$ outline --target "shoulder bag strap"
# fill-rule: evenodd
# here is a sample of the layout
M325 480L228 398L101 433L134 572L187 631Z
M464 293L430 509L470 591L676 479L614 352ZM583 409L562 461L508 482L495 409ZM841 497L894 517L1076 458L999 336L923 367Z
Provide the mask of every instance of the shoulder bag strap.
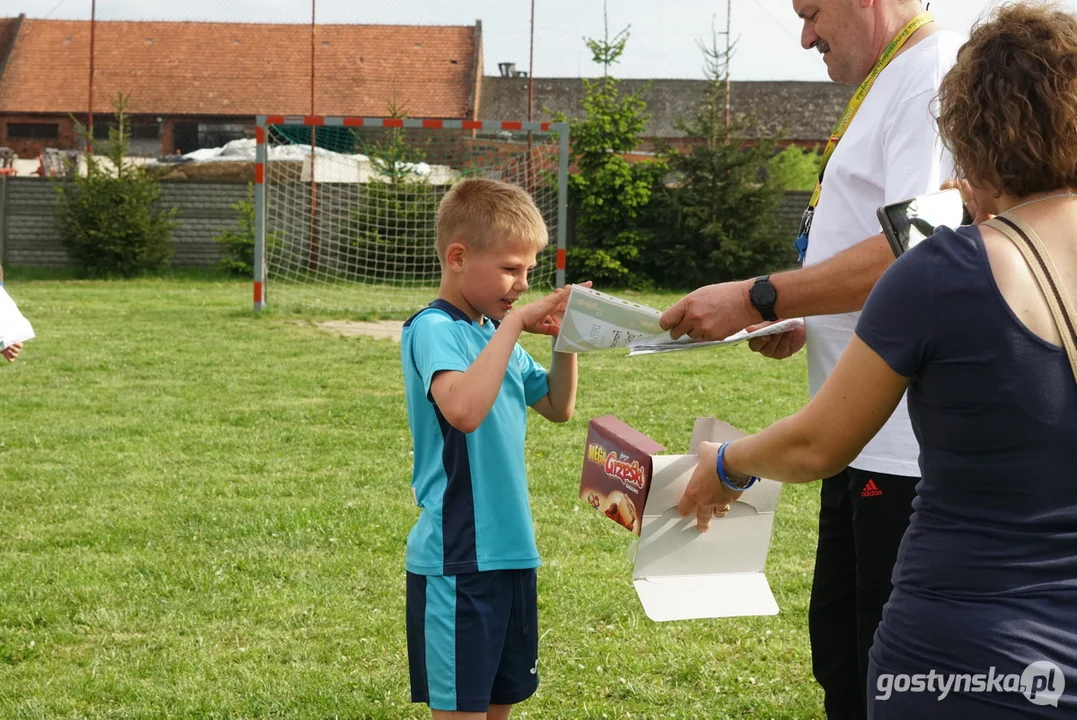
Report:
M1046 299L1059 332L1076 382L1077 382L1077 310L1061 282L1057 271L1044 245L1033 229L1017 217L1000 215L984 224L1000 232L1013 242L1022 254L1035 277Z

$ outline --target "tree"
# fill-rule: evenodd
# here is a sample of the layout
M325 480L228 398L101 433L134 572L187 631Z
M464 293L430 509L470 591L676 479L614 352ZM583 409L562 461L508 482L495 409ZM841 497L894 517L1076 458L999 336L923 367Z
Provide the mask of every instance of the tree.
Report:
M628 26L610 41L607 21L603 40L584 38L595 62L603 65L603 78L584 81L583 118L571 120L571 159L577 171L568 178L570 201L577 217L574 246L568 250L568 269L573 280L593 280L597 283L633 286L644 282L644 248L651 234L641 227L640 221L651 200L652 188L666 172L661 162L630 163L623 154L636 150L646 122L645 104L638 94L623 94L616 79L609 76L609 69L623 54L629 35Z
M373 176L369 182L359 186L359 199L349 221L349 228L356 251L351 259L352 271L368 278L394 282L411 282L429 280L429 259L434 250L436 233L435 218L442 190L417 173L417 165L424 160L423 150L410 144L403 129L391 128L384 132L377 141L365 141L356 134L356 145L369 159ZM406 109L393 100L389 104L389 117L406 118Z
M790 146L771 157L767 164L767 173L779 187L787 191L812 191L817 183L821 164L821 156L816 148L809 150L802 149L794 145Z
M718 48L716 34L710 47L700 43L705 59L705 74L709 83L704 98L691 117L678 123L688 138L701 138L701 144L688 150L665 149L662 154L669 167L673 182L656 187L656 200L650 218L657 231L649 252L653 260L651 275L656 282L669 287L693 287L748 276L783 266L794 257L790 238L781 237L777 216L783 189L763 171L774 152L774 143L766 140L748 144L741 139L750 125L746 120L725 125L726 83L729 55Z
M56 221L63 244L84 273L92 275L119 274L127 278L168 264L173 252L171 240L178 208L160 208L160 189L158 173L128 159L130 133L126 113L129 97L121 93L112 101L118 123L109 129L109 139L105 146L106 163L90 154L86 155L86 176L73 171L71 180L57 181L58 201L56 211ZM80 133L89 146L92 130L78 124Z

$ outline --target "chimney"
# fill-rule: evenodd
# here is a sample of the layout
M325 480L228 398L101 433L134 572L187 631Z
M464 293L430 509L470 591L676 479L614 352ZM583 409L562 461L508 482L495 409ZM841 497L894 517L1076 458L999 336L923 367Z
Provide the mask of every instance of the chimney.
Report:
M498 64L501 77L516 77L515 64L514 62L502 62Z

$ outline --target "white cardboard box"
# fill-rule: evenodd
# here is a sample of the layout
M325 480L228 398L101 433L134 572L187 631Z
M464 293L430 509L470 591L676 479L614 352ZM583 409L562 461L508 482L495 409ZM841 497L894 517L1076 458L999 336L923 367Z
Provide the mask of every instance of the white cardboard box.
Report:
M592 419L589 429L580 496L611 518L641 536L634 557L633 582L647 616L656 621L777 614L778 610L764 572L781 484L764 478L745 493L724 518L714 519L707 533L699 533L694 516L680 518L676 508L698 459L697 448L702 441L724 442L745 434L716 418L698 418L689 445L690 455L660 455L661 445L612 416Z

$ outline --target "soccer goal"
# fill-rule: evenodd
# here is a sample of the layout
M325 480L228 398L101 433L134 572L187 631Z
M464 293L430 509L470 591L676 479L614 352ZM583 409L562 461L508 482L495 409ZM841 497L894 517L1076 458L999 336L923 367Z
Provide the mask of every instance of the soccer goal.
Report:
M532 195L549 228L551 244L540 256L530 281L533 288L564 285L569 133L566 123L469 121L428 119L258 116L256 131L254 291L254 308L307 309L364 314L413 311L431 301L436 293L441 271L434 247L436 210L444 193L456 182L466 177L485 177L518 184Z

